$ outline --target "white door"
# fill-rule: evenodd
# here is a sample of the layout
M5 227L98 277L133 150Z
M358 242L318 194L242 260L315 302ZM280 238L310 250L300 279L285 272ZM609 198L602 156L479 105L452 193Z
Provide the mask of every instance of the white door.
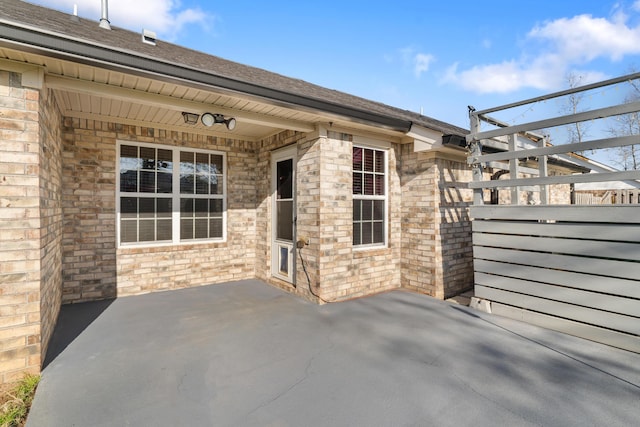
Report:
M295 283L295 224L296 220L295 193L296 147L292 147L272 153L272 275L293 284Z

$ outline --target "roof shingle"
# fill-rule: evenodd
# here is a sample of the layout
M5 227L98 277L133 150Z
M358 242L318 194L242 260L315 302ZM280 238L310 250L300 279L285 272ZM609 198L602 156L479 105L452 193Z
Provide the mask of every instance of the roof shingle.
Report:
M176 64L212 75L260 87L272 89L285 93L377 114L391 118L405 121L436 130L446 134L466 135L468 131L462 128L410 111L397 108L335 90L322 87L299 79L295 79L254 67L242 64L160 40L156 46L142 43L141 34L113 26L111 31L100 28L97 21L85 19L51 9L16 0L3 0L0 4L0 25L11 23L34 28L41 32L83 42L89 45L98 46L163 63Z

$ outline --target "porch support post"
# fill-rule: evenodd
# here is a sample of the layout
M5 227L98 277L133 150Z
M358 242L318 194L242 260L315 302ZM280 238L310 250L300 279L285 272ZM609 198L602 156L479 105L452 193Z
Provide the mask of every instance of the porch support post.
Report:
M519 172L519 165L518 167L519 159L515 158L510 160L510 175L511 179L517 179ZM520 205L520 188L517 186L513 186L511 189L511 205ZM510 152L515 152L517 149L517 134L512 134L508 136L508 144Z
M538 157L539 173L539 177L543 178L547 177L548 172L547 165L547 156L543 155ZM540 200L541 204L545 205L549 204L549 186L545 184L539 186L540 192ZM546 137L539 139L538 143L541 148L545 147L549 137L544 136Z
M477 158L482 155L482 147L481 142L473 137L480 132L480 119L478 115L473 113L475 112L470 109L470 124L471 134L467 137L467 141L469 141L469 147L472 166L472 177L474 182L483 182L483 171L482 164L476 160ZM473 202L475 206L480 206L484 204L483 192L483 188L475 188L474 191Z

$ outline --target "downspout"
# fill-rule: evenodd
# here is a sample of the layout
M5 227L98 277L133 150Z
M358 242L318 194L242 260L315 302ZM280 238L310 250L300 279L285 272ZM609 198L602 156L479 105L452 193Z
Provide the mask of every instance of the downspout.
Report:
M111 30L110 21L109 23L108 16L108 0L102 0L101 3L101 18L99 24L100 27L109 30Z

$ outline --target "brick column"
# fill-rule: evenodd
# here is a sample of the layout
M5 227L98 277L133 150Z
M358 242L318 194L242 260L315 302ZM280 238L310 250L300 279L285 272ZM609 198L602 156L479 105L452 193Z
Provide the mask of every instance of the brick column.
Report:
M41 255L40 232L40 208L38 97L38 91L22 87L20 74L0 70L0 309L0 383L11 382L19 379L24 372L38 372L40 368L41 352L40 331L40 261Z

